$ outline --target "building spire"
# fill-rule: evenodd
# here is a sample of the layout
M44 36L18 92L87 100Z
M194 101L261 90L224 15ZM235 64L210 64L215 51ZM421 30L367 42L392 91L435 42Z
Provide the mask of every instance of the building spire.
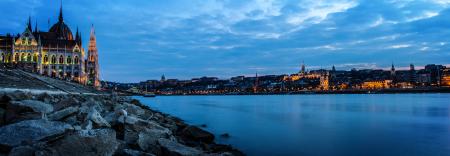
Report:
M59 22L63 22L63 13L62 4L62 0L61 1L60 9L59 16Z
M32 31L31 21L31 17L30 15L28 21L27 26L28 24L27 28L31 31Z
M36 20L34 32L37 33L38 31L38 25L37 20Z

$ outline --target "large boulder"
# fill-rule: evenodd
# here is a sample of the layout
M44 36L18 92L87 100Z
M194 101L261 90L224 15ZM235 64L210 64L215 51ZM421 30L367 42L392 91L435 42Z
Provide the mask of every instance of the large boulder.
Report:
M55 155L78 156L83 155L90 156L88 155L108 156L113 155L116 151L120 143L116 139L116 134L114 130L110 129L95 129L93 130L85 130L77 131L64 137L64 138L56 141L50 145L45 150L41 151L41 155Z
M31 93L29 92L15 91L11 93L8 94L11 96L12 100L18 101L20 100L24 100L31 99L32 97Z
M214 139L214 135L210 133L195 126L188 126L181 130L180 135L184 138L195 141L199 141L205 143L213 143Z
M126 110L129 114L137 116L141 116L145 114L145 110L140 107L133 104L129 104L127 103L125 104L126 106Z
M46 114L51 112L54 110L53 109L52 105L39 101L33 100L25 100L21 101L12 101L7 105L5 117L6 122L12 123L24 120L35 119L46 118Z
M23 100L21 101L15 101L11 102L11 105L15 105L25 107L31 108L33 111L43 113L49 113L53 111L53 106L49 104L40 101L32 100Z
M76 106L80 105L80 103L78 99L74 97L70 96L68 96L64 98L61 101L57 102L54 106L55 110L58 110L56 111L69 107Z
M110 127L110 125L101 115L94 107L91 107L91 108L87 116L87 118L99 126L103 126Z
M49 115L48 114L48 119L51 120L61 120L77 112L78 112L79 108L80 107L70 107L63 109L53 113Z
M41 101L45 102L46 103L50 103L54 102L54 100L53 96L47 93L41 93L43 94L39 94L37 97L38 100Z
M179 143L175 141L163 138L159 138L161 139L158 139L158 144L161 146L163 155L174 156L195 156L202 155L202 153L201 151L194 148L188 147Z
M169 138L171 133L168 129L163 130L157 129L146 129L143 131L139 132L138 138L137 142L140 148L145 151L153 151L155 150L150 148L157 146L158 139L161 138Z
M0 128L0 144L3 148L8 150L14 147L26 142L31 143L38 141L45 138L49 138L59 136L63 134L67 131L73 129L71 126L62 122L49 121L45 120L28 120L20 122L4 126Z

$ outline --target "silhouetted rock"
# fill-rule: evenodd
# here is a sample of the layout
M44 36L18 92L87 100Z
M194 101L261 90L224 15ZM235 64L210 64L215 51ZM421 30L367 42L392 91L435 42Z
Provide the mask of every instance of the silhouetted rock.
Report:
M54 109L57 111L68 107L74 106L78 106L80 103L80 102L77 98L71 97L67 97L58 102L54 105Z
M188 126L181 131L181 136L185 138L206 143L212 143L214 140L214 135L197 127L193 126Z
M32 143L38 141L42 139L60 135L64 133L68 130L72 129L72 126L69 125L62 122L49 121L45 120L28 120L4 126L0 128L0 146L11 148L20 145L25 142Z
M53 143L47 148L43 151L44 155L50 155L81 156L96 155L100 155L104 156L113 155L119 146L119 142L116 140L115 131L111 129L96 129L92 130L83 130L75 132L64 137L64 138Z
M53 107L49 104L44 103L40 101L30 100L24 100L22 101L13 101L9 102L7 106L7 110L5 116L5 121L9 123L32 119L38 119L45 118L47 113L49 113L53 111Z
M185 146L175 141L167 139L161 138L157 140L159 144L162 148L162 151L163 155L176 156L194 156L201 155L202 153L200 150L193 148Z
M169 138L171 134L171 132L167 129L162 130L156 129L146 129L143 131L139 132L138 138L137 142L140 148L145 151L151 151L153 150L148 148L155 147L157 144L157 142L159 138Z
M48 119L51 120L61 120L77 112L78 112L79 107L78 109L78 107L70 107L63 109L59 111L53 113L49 115L48 114Z

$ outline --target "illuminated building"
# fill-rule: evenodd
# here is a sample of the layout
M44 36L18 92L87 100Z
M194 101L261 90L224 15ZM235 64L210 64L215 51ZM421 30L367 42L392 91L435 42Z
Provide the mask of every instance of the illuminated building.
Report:
M443 72L441 80L441 86L446 87L450 87L450 69L445 69Z
M376 81L367 81L363 82L362 87L361 85L362 89L385 89L390 88L392 81L393 80L378 80Z
M88 73L88 77L87 84L96 87L100 87L99 73L98 54L96 43L95 31L93 25L91 29L90 38L88 52L87 66L86 67Z
M327 72L323 74L320 76L320 85L322 90L329 90L329 73Z
M0 65L18 68L31 72L37 73L41 75L73 81L83 84L87 84L88 80L94 82L89 84L96 87L100 86L98 67L98 58L97 49L95 43L95 37L91 32L91 41L89 44L89 59L85 60L85 52L82 43L81 33L77 29L75 35L74 35L69 27L65 22L63 16L63 11L61 6L57 22L49 28L48 32L39 30L37 24L33 30L31 26L31 19L30 17L24 31L18 35L12 35L0 36ZM88 73L86 75L86 64L89 69Z

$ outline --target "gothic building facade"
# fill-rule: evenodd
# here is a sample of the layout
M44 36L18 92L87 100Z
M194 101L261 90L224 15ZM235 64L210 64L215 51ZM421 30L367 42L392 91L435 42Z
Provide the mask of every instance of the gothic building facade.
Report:
M98 57L94 27L92 26L89 40L87 59L85 57L85 51L83 47L81 34L77 29L74 37L70 28L64 21L62 7L60 9L58 21L47 31L39 31L37 23L33 31L31 24L31 18L29 19L24 31L21 34L0 36L0 63L2 67L8 67L19 68L42 75L65 80L74 81L79 83L96 87L100 87Z

